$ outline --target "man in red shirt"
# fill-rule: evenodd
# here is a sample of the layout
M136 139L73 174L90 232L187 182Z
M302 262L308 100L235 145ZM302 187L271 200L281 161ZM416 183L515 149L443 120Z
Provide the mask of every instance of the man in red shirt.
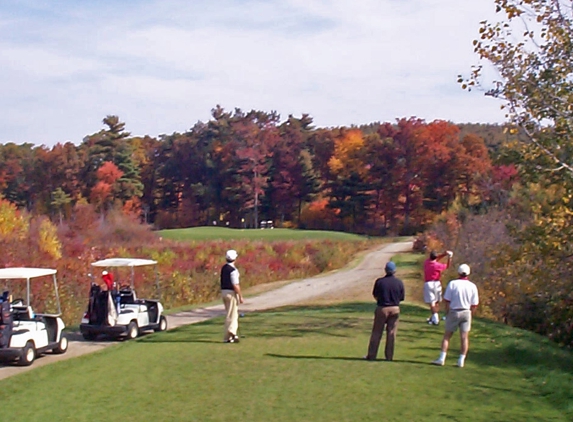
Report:
M114 284L113 275L107 271L104 270L102 273L102 280L103 280L108 291L112 291Z
M438 255L435 251L431 251L429 258L424 263L424 302L429 304L431 312L431 317L427 319L428 324L433 325L439 325L439 305L442 299L442 288L440 279L442 272L449 268L453 254L450 250ZM448 258L446 265L437 261L447 256Z

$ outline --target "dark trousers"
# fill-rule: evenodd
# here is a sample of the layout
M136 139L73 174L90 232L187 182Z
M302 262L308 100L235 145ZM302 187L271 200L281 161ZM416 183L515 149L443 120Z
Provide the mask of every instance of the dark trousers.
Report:
M397 334L399 314L400 311L398 306L382 307L378 306L375 311L373 326L366 359L371 360L376 359L383 332L385 327L387 332L385 348L385 359L389 361L393 360L395 340Z

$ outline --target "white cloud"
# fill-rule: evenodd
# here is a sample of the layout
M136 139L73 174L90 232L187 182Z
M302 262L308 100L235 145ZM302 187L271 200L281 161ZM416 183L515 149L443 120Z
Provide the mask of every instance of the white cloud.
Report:
M100 129L102 117L116 113L134 135L156 135L189 129L197 120L208 120L212 107L276 110L285 118L289 114L310 113L318 126L336 126L384 121L413 116L431 120L438 118L461 122L499 122L504 116L495 100L462 91L456 83L457 74L466 73L477 60L470 41L477 36L479 21L492 16L493 3L489 0L460 1L456 0L326 0L225 1L141 0L126 2L43 2L39 0L13 1L0 11L0 116L0 142L30 142L50 145L68 140L79 143L84 136Z

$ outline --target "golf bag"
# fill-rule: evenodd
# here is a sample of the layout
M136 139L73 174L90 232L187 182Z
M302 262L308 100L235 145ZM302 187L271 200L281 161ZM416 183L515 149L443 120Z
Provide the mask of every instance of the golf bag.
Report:
M113 302L112 293L101 289L97 284L92 284L90 291L89 302L88 307L89 323L93 325L115 325L115 321L117 318L117 313Z
M4 348L9 347L11 337L13 328L13 323L12 314L10 308L10 303L7 301L3 301L0 305L0 348Z

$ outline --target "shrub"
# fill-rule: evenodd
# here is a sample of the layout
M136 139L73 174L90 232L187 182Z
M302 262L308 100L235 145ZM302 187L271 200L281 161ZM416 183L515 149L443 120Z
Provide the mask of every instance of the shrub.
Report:
M219 274L226 250L233 248L239 251L238 266L244 288L275 281L308 277L343 266L352 259L355 253L373 245L368 241L349 242L316 240L308 241L233 241L231 246L227 241L219 240L187 243L164 240L147 226L141 224L132 216L112 210L103 218L91 205L80 204L75 207L72 219L56 227L44 217L34 217L16 210L12 205L0 200L0 244L9 252L0 255L0 266L32 266L54 268L58 270L59 289L64 321L69 325L78 325L82 315L86 309L91 282L100 278L99 270L90 276L91 262L112 257L148 258L157 261L157 278L153 268L140 266L134 273L138 297L160 298L167 309L211 301L219 297ZM39 283L33 285L33 306L47 305L52 306L49 286ZM112 269L118 283L126 282L131 273L125 269Z

